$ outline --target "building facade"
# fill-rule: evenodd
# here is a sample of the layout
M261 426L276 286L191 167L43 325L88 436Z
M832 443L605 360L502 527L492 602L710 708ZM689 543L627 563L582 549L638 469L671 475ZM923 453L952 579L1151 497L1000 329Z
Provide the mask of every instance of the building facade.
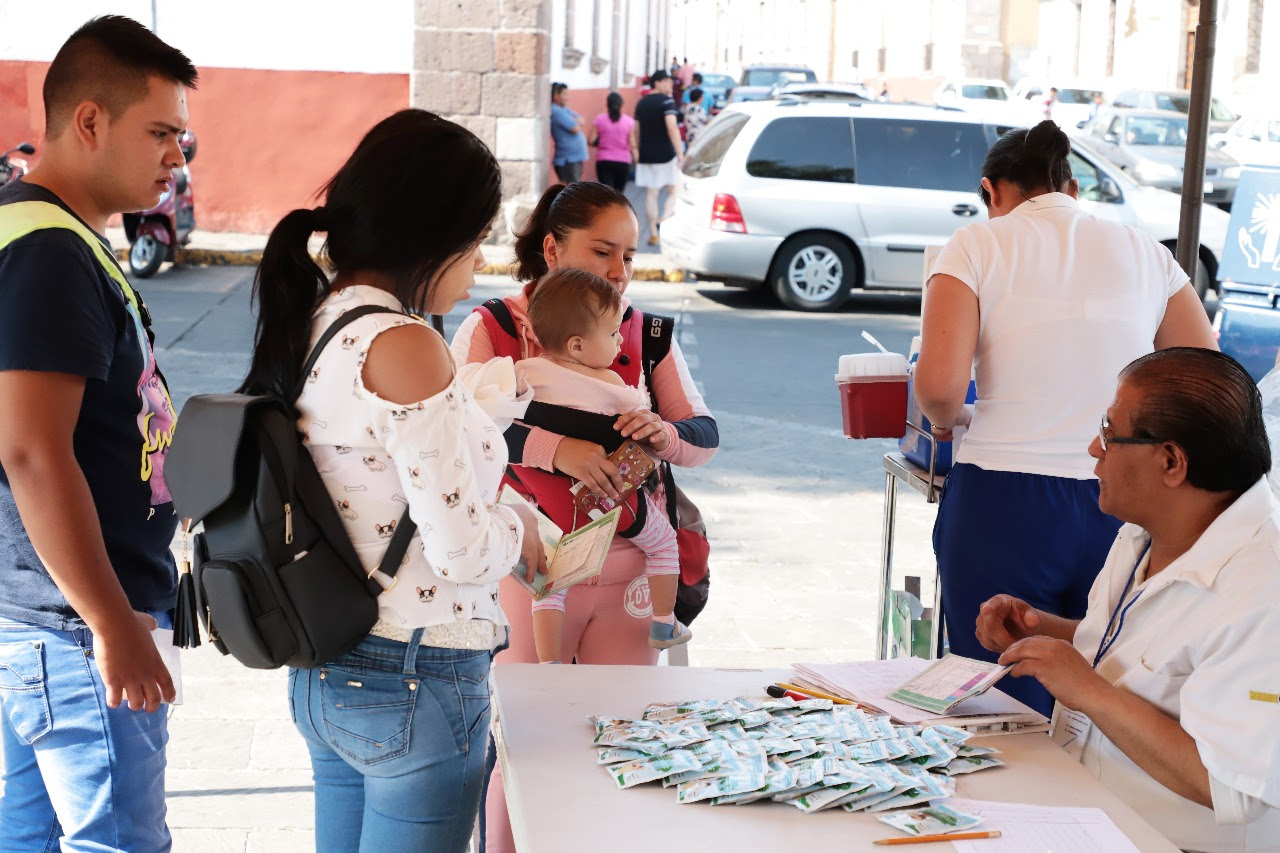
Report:
M552 80L569 83L571 105L589 119L604 109L605 95L616 88L633 104L642 78L666 60L667 0L364 0L357 11L341 0L219 0L57 0L34 13L28 3L0 0L0 19L21 24L0 29L0 144L11 147L28 140L43 149L44 120L41 88L48 64L64 40L89 17L123 13L145 24L189 55L201 72L200 87L189 99L191 126L199 138L199 153L192 167L200 229L265 233L290 209L316 204L315 195L369 128L384 116L410 105L437 111L471 128L492 147L502 164L508 211L525 206L549 183L549 87Z

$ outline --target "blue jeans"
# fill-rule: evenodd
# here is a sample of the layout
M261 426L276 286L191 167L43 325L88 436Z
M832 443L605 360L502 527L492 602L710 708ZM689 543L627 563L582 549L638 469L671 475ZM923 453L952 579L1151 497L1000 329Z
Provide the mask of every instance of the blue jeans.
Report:
M982 603L998 593L1009 594L1047 612L1072 619L1084 617L1091 587L1102 567L1121 522L1098 509L1098 481L989 470L963 462L953 468L946 481L934 529L934 548L941 578L943 611L950 651L963 656L994 662L1000 656L983 648L976 639L976 619ZM1047 716L1052 712L1053 697L1032 677L1002 679L997 687Z
M115 709L106 708L104 684L92 655L92 633L87 629L64 631L0 619L0 739L3 745L4 789L0 802L0 851L18 853L38 851L155 853L172 849L166 816L164 779L168 705L153 713L129 710L126 703ZM164 628L172 626L168 614L153 614Z
M326 853L369 853L393 850L397 853L444 853L465 851L479 809L490 714L488 683L492 652L444 649L369 636L351 652L320 668L289 671L291 713L311 755L315 788L315 848Z

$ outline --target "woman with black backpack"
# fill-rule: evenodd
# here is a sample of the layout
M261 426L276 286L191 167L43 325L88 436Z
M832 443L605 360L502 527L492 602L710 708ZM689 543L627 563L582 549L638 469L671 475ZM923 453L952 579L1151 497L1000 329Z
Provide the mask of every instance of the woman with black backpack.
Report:
M424 110L404 110L376 124L325 188L325 205L286 214L269 238L253 287L259 317L252 363L243 391L289 397L311 347L340 315L358 307L384 308L351 321L322 352L297 402L299 428L362 563L374 577L405 509L418 530L393 581L384 580L377 623L356 649L314 669L290 669L291 712L312 756L317 850L462 851L466 848L478 810L489 721L488 675L494 651L506 641L507 623L498 602L498 584L522 555L531 568L544 563L539 536L521 536L534 522L495 502L508 451L500 433L459 382L446 342L417 315L447 312L466 295L483 261L478 249L499 209L499 165L484 144L469 131ZM308 241L315 232L325 233L326 272L308 253Z

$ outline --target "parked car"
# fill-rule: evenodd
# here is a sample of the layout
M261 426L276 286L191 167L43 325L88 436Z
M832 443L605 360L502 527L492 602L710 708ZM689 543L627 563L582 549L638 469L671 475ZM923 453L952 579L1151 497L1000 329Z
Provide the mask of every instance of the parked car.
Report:
M744 67L739 83L733 90L730 96L730 103L736 103L767 98L774 88L794 83L818 83L816 73L806 66L794 65L769 65L759 64Z
M1150 110L1171 110L1187 115L1190 111L1190 90L1153 90L1127 89L1116 94L1112 100L1112 105L1116 107ZM1210 132L1225 132L1240 118L1221 101L1215 97L1210 100Z
M1004 129L957 110L850 100L795 99L731 104L705 130L688 152L677 194L676 214L659 227L663 252L678 265L702 278L734 285L768 287L785 306L799 310L832 310L843 304L855 289L920 289L925 248L944 244L957 228L986 214L976 192L986 151ZM1180 206L1177 196L1141 187L1084 144L1071 157L1080 188L1081 205L1096 215L1138 227L1172 248L1176 244ZM1213 287L1226 232L1226 213L1205 207L1195 284L1202 293Z
M1240 193L1230 219L1229 236L1223 258L1221 295L1214 325L1222 351L1237 359L1257 382L1275 366L1280 345L1280 169L1251 167L1244 170L1239 187Z
M1210 135L1209 144L1234 158L1244 166L1280 166L1280 115L1240 118L1226 133Z
M728 103L730 95L735 86L735 82L732 76L725 74L702 72L702 87L704 94L704 101L709 113L713 114L723 108Z
M970 78L943 82L934 92L934 101L938 106L953 107L977 114L985 120L993 123L1027 127L1043 117L1030 104L1011 100L1010 88L1002 80Z
M1187 117L1174 111L1154 111L1119 108L1106 108L1086 127L1091 140L1106 158L1144 185L1175 192L1181 192L1186 154ZM1236 160L1218 149L1210 147L1206 150L1205 172L1203 189L1206 202L1229 209L1242 168Z
M1037 108L1036 117L1042 119L1045 105L1051 87L1058 88L1058 102L1053 109L1053 119L1068 132L1073 132L1091 119L1093 115L1095 96L1102 96L1102 87L1070 82L1054 83L1029 78L1019 81L1013 89L1013 99L1031 104Z
M802 97L806 99L816 99L823 98L872 101L874 97L863 83L792 83L774 87L770 93L769 98Z

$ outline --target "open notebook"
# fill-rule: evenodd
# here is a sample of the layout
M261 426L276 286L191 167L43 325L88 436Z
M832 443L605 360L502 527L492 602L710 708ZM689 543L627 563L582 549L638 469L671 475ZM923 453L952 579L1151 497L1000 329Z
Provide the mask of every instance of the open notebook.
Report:
M827 664L793 664L798 679L826 692L843 697L871 710L886 714L903 724L920 725L944 724L983 734L1049 731L1049 720L1035 710L997 689L987 689L995 679L974 685L955 701L947 703L946 711L926 710L900 700L911 697L895 694L939 662L916 658L898 658L889 660Z
M569 534L565 534L548 517L508 486L503 487L499 495L499 504L526 508L533 512L538 521L538 534L542 539L547 561L547 573L536 573L532 582L526 581L523 561L513 569L512 576L532 593L535 599L540 600L551 594L600 574L619 521L621 507L617 507Z

